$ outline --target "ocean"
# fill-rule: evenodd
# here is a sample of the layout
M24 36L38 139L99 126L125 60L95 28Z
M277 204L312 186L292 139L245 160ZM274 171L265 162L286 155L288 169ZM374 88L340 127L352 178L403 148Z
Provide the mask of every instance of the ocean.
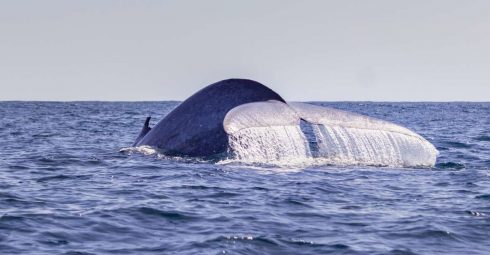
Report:
M0 254L490 254L490 103L429 103L313 102L317 104L359 113L400 124L418 133L435 145L439 153L435 168L407 168L349 165L318 164L294 166L263 164L247 164L234 161L208 161L203 159L170 157L161 154L129 149L140 130L147 115L153 116L152 126L179 103L177 102L0 102L0 236Z

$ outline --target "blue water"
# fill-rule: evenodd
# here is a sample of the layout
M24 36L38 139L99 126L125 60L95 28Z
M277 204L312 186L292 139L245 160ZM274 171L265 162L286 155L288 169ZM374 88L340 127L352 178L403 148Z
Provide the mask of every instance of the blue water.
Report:
M283 167L225 164L189 159L170 158L139 153L122 153L120 149L130 146L139 132L145 118L149 113L158 120L176 106L177 102L139 103L76 102L60 103L20 102L0 102L0 136L2 143L0 150L0 254L490 254L490 103L373 103L343 102L322 104L387 120L406 126L427 138L441 152L434 169L400 169L354 166L313 166L300 169L287 169Z

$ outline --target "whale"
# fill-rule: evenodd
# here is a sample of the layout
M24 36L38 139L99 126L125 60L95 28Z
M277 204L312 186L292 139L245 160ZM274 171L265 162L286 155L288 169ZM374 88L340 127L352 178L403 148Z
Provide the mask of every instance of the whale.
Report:
M158 149L162 154L170 156L213 158L232 158L249 163L308 162L321 162L329 164L393 166L400 167L431 167L435 165L438 152L434 146L422 136L407 128L391 122L360 114L312 104L285 101L279 94L259 82L247 79L227 79L208 85L185 100L157 123L154 127L150 127L151 118L147 117L139 134L133 144L134 147L147 146Z

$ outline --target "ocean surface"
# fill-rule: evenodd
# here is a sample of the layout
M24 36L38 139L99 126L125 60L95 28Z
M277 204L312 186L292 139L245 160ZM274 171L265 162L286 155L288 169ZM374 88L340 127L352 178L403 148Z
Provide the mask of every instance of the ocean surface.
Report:
M291 167L262 164L245 164L233 161L209 161L187 158L174 158L129 148L140 131L146 116L153 116L152 126L179 103L176 102L0 102L0 254L490 254L490 103L400 103L332 102L318 104L359 113L400 124L420 134L435 145L439 153L435 168L398 168L365 166L307 165Z

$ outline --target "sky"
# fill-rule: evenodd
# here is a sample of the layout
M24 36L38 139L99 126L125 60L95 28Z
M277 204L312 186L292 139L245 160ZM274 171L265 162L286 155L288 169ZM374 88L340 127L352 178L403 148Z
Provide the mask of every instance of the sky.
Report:
M291 101L490 101L490 0L374 0L366 1L340 0L336 1L238 0L115 1L99 0L60 1L48 0L0 0L0 100L71 101L75 100L136 101L183 100L208 84L228 78L246 78L260 81Z

